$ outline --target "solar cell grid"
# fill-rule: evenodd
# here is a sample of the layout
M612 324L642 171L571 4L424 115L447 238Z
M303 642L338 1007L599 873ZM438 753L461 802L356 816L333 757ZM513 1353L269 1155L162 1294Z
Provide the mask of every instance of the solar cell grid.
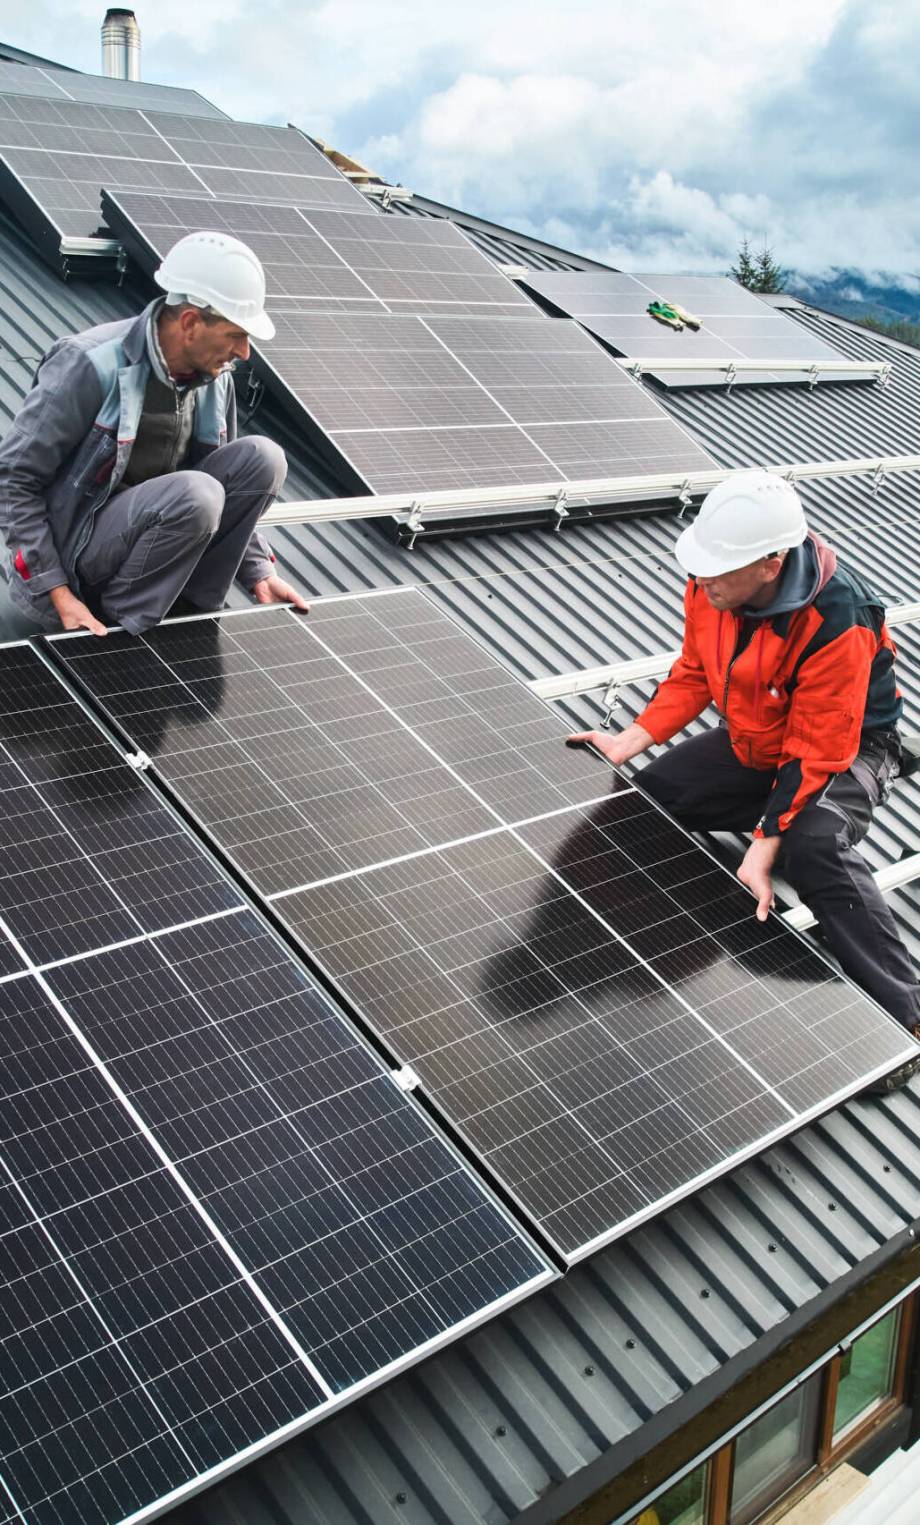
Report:
M220 734L204 724L203 746L155 752L155 766L189 808L209 815L207 829L269 896L273 910L400 1063L410 1063L427 1095L565 1256L575 1260L915 1052L909 1037L777 921L756 922L748 895L694 841L622 780L598 803L598 759L563 747L557 721L474 641L414 591L319 602L306 621L285 611L193 621L165 633L157 656L175 673L218 642L221 650L254 663L225 711ZM318 837L329 832L341 866L274 847L286 816L266 807L255 870L241 859L239 843L279 778L293 790ZM359 756L364 777L331 774L332 788L318 787L313 732L287 723L285 705L275 700L283 728L273 737L249 705L268 700L267 680L343 746L349 768ZM126 670L104 669L122 656L87 641L62 640L56 647L73 672L113 714ZM413 820L423 844L373 835L364 815L379 792ZM206 753L213 744L228 769L244 749L248 795L230 820ZM141 714L183 707L153 671ZM486 824L455 834L457 799L474 802ZM255 739L262 781L252 770ZM342 786L354 790L341 811Z
M22 1518L39 1525L95 1525L148 1515L159 1499L287 1427L303 1425L345 1395L548 1278L549 1269L376 1059L154 793L123 761L29 646L0 648L0 788L6 825L0 968L0 1254L8 1271L4 1334L11 1383L0 1405L0 1467ZM193 680L208 692L219 664L251 678L247 655L198 648L185 654ZM109 680L118 685L120 653L107 651Z
M295 130L152 111L68 100L0 94L0 154L8 193L30 222L42 222L60 237L93 236L100 226L100 194L104 188L131 193L165 192L175 197L188 196L194 204L222 197L245 203L297 202L305 206L339 205L376 218L374 209L324 155ZM201 214L198 226L214 227L217 215Z
M755 295L728 278L556 272L528 275L527 286L579 322L622 355L668 359L718 360L763 359L815 361L839 357L830 345L801 329L782 314L771 310ZM675 330L658 322L647 313L648 303L654 300L677 303L702 321L699 329ZM664 385L726 385L724 371L651 371ZM802 380L793 373L746 373L741 369L732 384L760 384Z
M732 1158L763 1143L903 1050L904 1038L873 1006L775 924L763 930L751 917L749 899L680 834L635 794L622 794L588 813L576 810L281 898L274 905L359 1011L417 1074L434 1100L563 1252L572 1259L630 1226ZM678 859L689 878L664 891L655 868L640 867L649 845ZM621 844L642 842L634 859Z
M45 97L62 102L83 102L115 107L140 109L149 108L165 111L181 111L198 117L222 120L224 114L196 91L174 87L122 80L45 66L33 67L0 60L0 88L4 93L27 97Z
M175 623L137 639L112 635L100 656L70 641L59 648L75 674L152 759L161 775L261 892L268 894L491 828L501 819L494 807L524 790L534 813L597 796L608 784L597 758L571 751L556 757L558 728L544 707L444 617L413 595L394 594L380 600L331 602L305 622L283 610L281 621L250 627L243 616ZM216 660L228 666L219 676L201 665Z

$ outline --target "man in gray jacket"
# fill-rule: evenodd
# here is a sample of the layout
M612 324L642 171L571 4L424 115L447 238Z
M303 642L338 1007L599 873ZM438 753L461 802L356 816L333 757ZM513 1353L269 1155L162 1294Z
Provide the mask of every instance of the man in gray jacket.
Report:
M6 573L13 602L45 629L88 630L104 636L107 621L137 635L160 621L177 604L185 612L220 609L234 577L261 603L288 602L305 609L305 601L275 573L272 553L255 525L282 488L287 468L283 451L266 437L237 437L232 364L249 356L249 339L271 340L275 328L264 310L265 284L261 265L252 250L225 232L188 234L168 254L154 276L167 295L151 303L137 318L108 324L60 340L44 355L32 388L0 447L0 524L7 546Z

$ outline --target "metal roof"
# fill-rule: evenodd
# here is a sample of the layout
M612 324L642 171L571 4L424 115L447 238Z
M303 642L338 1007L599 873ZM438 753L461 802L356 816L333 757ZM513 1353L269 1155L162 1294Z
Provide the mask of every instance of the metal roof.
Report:
M173 1514L179 1525L498 1525L549 1521L699 1410L826 1304L903 1246L920 1209L920 1089L850 1103L584 1264L557 1285ZM681 582L670 555L675 519L663 514L581 527L568 533L535 531L434 542L409 553L387 542L372 523L305 527L272 535L286 569L312 594L415 582L492 646L522 678L662 650L679 636ZM920 423L920 357L897 349L898 376L884 395L861 383L825 388L740 389L731 396L674 394L665 401L718 456L848 454L830 445L868 428L906 450ZM60 333L136 311L142 294L86 282L66 286L43 266L8 222L0 221L0 427L5 427L27 386L38 354ZM809 484L806 495L815 520L869 558L883 587L913 597L919 483L893 477L875 500L863 481ZM331 487L267 407L255 422L277 434L291 454L291 496L317 496ZM904 787L885 827L885 848L917 840L917 785ZM890 349L885 342L834 323L834 342ZM595 702L584 695L567 708L582 724L597 718ZM899 639L920 671L920 638L904 628ZM831 322L806 310L797 321Z
M580 254L556 247L536 238L414 193L411 201L394 200L389 207L390 214L420 217L439 217L452 221L465 230L480 249L498 264L524 265L533 270L583 270L612 268Z

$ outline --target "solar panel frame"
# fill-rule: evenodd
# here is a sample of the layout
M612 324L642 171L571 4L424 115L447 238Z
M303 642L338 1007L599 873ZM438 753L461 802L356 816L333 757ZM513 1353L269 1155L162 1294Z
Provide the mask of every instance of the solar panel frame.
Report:
M710 853L670 820L638 790L621 782L613 795L589 805L565 803L553 809L544 798L526 818L521 813L522 787L519 779L502 784L508 767L499 757L497 768L490 762L494 749L473 743L472 752L456 751L471 721L453 714L428 715L412 724L400 715L398 700L392 699L392 708L406 731L418 737L429 750L492 815L494 826L458 840L444 840L392 855L387 861L316 872L301 885L269 891L265 899L297 944L321 970L342 999L393 1054L395 1061L411 1066L431 1104L442 1113L483 1168L492 1171L510 1198L530 1217L564 1260L573 1263L654 1215L658 1211L750 1157L855 1092L871 1080L917 1052L915 1043L883 1011L840 978L799 936L774 920L764 930L751 916L750 900ZM453 855L485 850L487 856L499 849L507 840L545 875L564 888L570 917L561 930L564 944L578 921L574 955L566 947L563 962L582 983L566 991L559 978L559 950L540 977L554 982L550 998L543 991L542 1003L584 999L578 991L594 986L603 996L614 983L609 960L620 961L625 948L635 976L653 983L629 998L639 1000L639 1027L627 1036L634 1046L644 1040L640 1021L652 987L678 1007L667 1019L691 1027L697 1038L684 1049L690 1071L670 1079L671 1095L657 1101L666 1108L657 1121L674 1129L675 1113L687 1112L688 1092L704 1121L673 1139L683 1161L697 1153L699 1169L691 1178L672 1172L657 1201L637 1202L635 1192L641 1166L651 1172L656 1151L647 1140L648 1164L635 1155L643 1130L625 1134L623 1148L632 1155L631 1203L622 1197L623 1157L610 1178L622 1181L612 1195L620 1194L621 1220L605 1226L585 1216L580 1220L581 1242L577 1242L578 1230L570 1220L566 1232L550 1220L507 1165L496 1164L468 1119L444 1097L450 1085L463 1079L462 1072L439 1087L422 1051L400 1042L399 1023L384 1019L395 1011L408 1011L407 1029L423 1030L425 1021L443 1025L446 1016L457 1021L458 1031L451 1040L454 1056L463 1054L466 1006L478 1012L475 1042L484 1025L488 1030L482 1042L493 1043L480 988L478 996L463 985L451 998L444 981L454 977L434 966L417 978L402 963L411 947L413 917L426 916L435 902L429 890L413 885L410 877L417 871L428 872L428 864L441 865ZM347 674L372 694L379 679L400 665L391 661L385 641L376 651L366 649L363 631L358 632L358 649L343 657L336 649L340 636L327 643L322 636L323 625L340 618L347 606L358 606L357 625L362 612L372 608L391 634L412 644L420 626L440 622L453 631L446 650L440 638L432 635L431 664L457 696L472 694L476 703L484 696L484 716L489 717L490 682L469 667L468 652L458 650L452 663L449 649L458 636L452 621L441 614L433 615L427 599L417 591L389 590L373 595L347 595L315 604L310 619L319 619L318 638ZM345 914L341 898L350 888L386 875L409 879L410 898L405 913L380 920L375 911L367 925L355 927L354 935L368 969L364 986L343 978L343 966L318 946L315 930L302 928L303 908L313 896L332 895L331 910L320 913L328 928ZM678 859L692 856L697 872L670 880L671 868L660 853L664 888L648 878L640 861L630 860L628 848L604 843L600 854L565 854L555 863L541 838L574 826L579 833L586 829L581 818L587 810L624 807L628 816L637 809L643 816L641 840L654 840L654 829L679 843ZM816 1100L805 1079L808 1068L819 1065L803 1036L798 1049L789 1036L803 1000L817 1006L817 1025L843 1022L842 1009L852 1028L846 1039L854 1048L864 1041L866 1023L874 1032L876 1063L837 1072L827 1043L823 1049L824 1089ZM755 1107L775 1109L755 1138L727 1113L705 1114L713 1108L711 1074L697 1075L691 1085L687 1077L694 1067L693 1051L703 1046L707 1055L720 1055L722 1083L737 1090L757 1082L754 1094L738 1094L749 1118ZM540 728L535 740L533 720L503 713L506 700L494 675L504 678L504 670L474 641L464 636L465 644L480 651L483 671L491 665L495 722L492 731L506 730L542 757L552 748L560 762L568 755L560 748L561 735L555 723L550 721L551 737ZM750 1058L726 1039L735 1009L731 1002L740 1002L740 1023L775 1009L782 1029L775 1053L755 1041ZM610 890L610 873L595 873L585 859L611 853L616 854L633 899L614 899L614 916L603 898ZM528 948L513 938L498 951L517 961L526 955L524 968L517 967L499 987L526 992L536 976ZM794 990L788 1002L770 992L770 979L795 977L795 970L805 966L817 972L805 992ZM776 1083L758 1069L758 1064L772 1065L774 1077L790 1053L806 1055L808 1063L781 1081L790 1087L791 1100L780 1094ZM463 920L446 940L461 947L466 966L475 967L477 952L473 924ZM721 1014L715 1024L703 1018L680 993L681 984L696 979L707 992L703 1006ZM607 1053L592 1053L585 1062L587 1075L602 1074L625 1045L607 1033ZM270 644L286 616L291 626L305 635L309 626L286 610L269 616L263 632ZM229 613L218 617L226 629L242 619L244 632L258 631L261 616ZM501 875L491 889L508 890L512 921L528 908L515 900L514 878L506 884ZM651 903L657 904L660 929L645 930L642 919ZM547 927L536 938L540 945L559 944L560 929ZM182 779L172 779L167 786L183 801ZM286 662L298 647L283 636ZM616 919L628 914L638 927L618 925ZM736 993L740 988L746 1001L757 995L752 1013ZM488 764L472 777L463 755L471 756L474 769ZM511 1018L525 1018L525 1005L511 1009ZM487 1108L497 1117L500 1098L493 1097ZM74 638L58 639L58 650L66 651ZM612 1200L604 1196L600 1206L609 1213ZM527 1063L526 1048L512 1062ZM591 1150L603 1149L599 1140L588 1140ZM524 1156L529 1161L534 1152L532 1139ZM412 702L423 705L432 701L418 695ZM595 1112L606 1104L602 1094L595 1104ZM661 964L673 970L670 977L661 973ZM72 671L80 665L75 655L69 664ZM578 916L572 921L571 906L578 904ZM567 1128L571 1114L565 1113L561 1120ZM384 903L371 893L372 906ZM663 1069L662 1053L657 1054L657 1067ZM786 1121L777 1123L777 1106ZM448 907L456 905L456 897L448 896ZM583 802L592 791L588 787L580 797ZM506 1138L503 1146L510 1150L513 1140ZM105 695L98 695L97 702L106 705ZM730 914L726 919L725 902L730 902ZM376 990L376 1000L369 1000L369 992ZM632 1092L638 1077L632 1072ZM539 700L540 713L549 713ZM498 792L489 793L495 780ZM187 621L190 630L199 621ZM440 743L434 739L441 726ZM714 892L707 881L716 880ZM599 967L590 964L602 957Z
M623 357L737 361L744 359L802 360L804 373L811 362L846 358L829 344L795 325L783 314L767 307L757 296L727 277L707 277L585 272L542 272L525 277L527 288L573 318ZM728 385L725 371L657 370L651 366L647 372L665 387ZM647 306L653 300L677 302L702 321L699 329L675 330L648 317ZM803 378L787 372L745 372L742 367L732 379L731 385L800 384ZM823 372L823 381L855 379L850 373Z
M100 194L105 186L148 193L165 192L197 201L218 199L219 191L238 204L280 203L343 207L376 219L381 215L331 162L297 129L234 122L225 117L183 116L114 104L0 93L0 170L5 192L50 256L59 254L54 241L97 236L101 231ZM273 159L284 167L275 171L265 165ZM190 149L193 159L182 157Z
M226 892L217 909L183 920L163 915L105 931L78 947L28 950L0 911L0 933L18 955L19 969L0 972L4 1059L0 1119L18 1119L1 1150L0 1199L15 1202L19 1264L31 1268L38 1241L51 1245L58 1275L77 1288L82 1325L96 1340L80 1347L88 1376L78 1387L72 1423L83 1422L83 1394L121 1393L148 1416L133 1463L120 1466L107 1449L117 1434L115 1410L94 1436L98 1468L111 1467L119 1485L94 1503L74 1466L80 1452L49 1436L13 1464L17 1518L58 1521L57 1507L41 1493L60 1462L83 1525L144 1518L273 1445L552 1279L556 1272L413 1099L395 1084L374 1049L316 985L147 779L132 770L53 666L25 642L1 648L0 787L6 795L21 777L58 812L65 782L82 809L85 782L102 770L126 778L158 814L156 844L168 822ZM182 1267L209 1254L207 1301L189 1323L171 1270L150 1257L171 1252ZM31 1409L16 1408L19 1439L27 1449L62 1407L39 1374ZM161 1211L198 1225L195 1245L145 1223L142 1185L155 1179ZM329 1302L330 1250L339 1237L351 1279ZM94 848L111 850L113 815L89 807ZM100 1118L91 1149L98 1189L88 1193L80 1146L92 1117ZM55 1107L16 1111L37 1074ZM314 1206L299 1183L308 1157L324 1183ZM149 1332L140 1294L146 1267L157 1286ZM195 1339L208 1359L195 1379L175 1364L181 1349L196 1372ZM260 1174L255 1196L244 1175L246 1136L256 1148L247 1169ZM257 1119L239 1111L246 1086L262 1107ZM142 1238L115 1254L116 1237L125 1227ZM144 1473L146 1450L157 1442L163 1455ZM137 884L126 890L125 906L138 910ZM244 1381L246 1430L235 1384ZM424 1256L441 1275L424 1282ZM310 1216L324 1234L303 1238ZM288 1234L280 1257L276 1223ZM58 1155L69 1137L71 1165ZM366 1322L353 1322L363 1296ZM325 1071L345 1064L337 1083Z
M173 103L178 111L208 119L227 119L226 114L194 89L123 80L55 68L49 65L35 66L0 61L0 93L25 95L65 101L143 109L146 103L150 109L167 109L167 103Z
M356 493L518 485L550 479L603 476L606 468L620 475L708 468L713 461L696 442L637 382L607 361L601 346L574 323L529 316L421 315L374 311L376 297L370 284L367 302L323 303L328 311L297 310L289 299L271 305L277 334L270 348L254 349L254 367L293 413L336 453L346 490ZM588 429L579 436L577 422L556 419L551 442L569 449L575 466L565 471L543 442L550 405L542 396L534 405L540 424L515 416L508 407L545 389L561 398L559 412L571 414L577 386L591 425L614 420L613 430ZM106 193L102 203L131 253L148 269L161 257L161 246L136 217L142 211L156 216L156 207ZM513 386L504 401L491 379L517 375L534 382L529 392ZM374 238L379 226L400 223L381 217L367 227ZM287 210L281 215L280 228L289 227ZM601 448L598 460L591 459L591 445ZM345 217L331 213L331 222L341 224ZM479 378L480 365L490 380Z

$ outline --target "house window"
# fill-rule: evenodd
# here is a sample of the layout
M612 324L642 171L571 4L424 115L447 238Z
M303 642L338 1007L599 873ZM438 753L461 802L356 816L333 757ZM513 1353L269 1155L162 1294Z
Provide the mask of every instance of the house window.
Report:
M632 1525L706 1525L709 1465L703 1465L671 1487L650 1506L636 1517Z
M863 1421L893 1395L901 1310L897 1308L857 1339L841 1358L833 1426L833 1442L835 1446L855 1426Z
M821 1379L819 1373L771 1408L739 1435L736 1441L729 1518L730 1525L749 1525L814 1467L817 1460L821 1391Z
M846 1351L836 1356L711 1455L710 1459L673 1485L630 1520L630 1525L754 1525L757 1521L779 1520L783 1510L802 1498L825 1475L861 1446L874 1429L896 1416L905 1400L917 1312L917 1298L911 1296L858 1337Z

